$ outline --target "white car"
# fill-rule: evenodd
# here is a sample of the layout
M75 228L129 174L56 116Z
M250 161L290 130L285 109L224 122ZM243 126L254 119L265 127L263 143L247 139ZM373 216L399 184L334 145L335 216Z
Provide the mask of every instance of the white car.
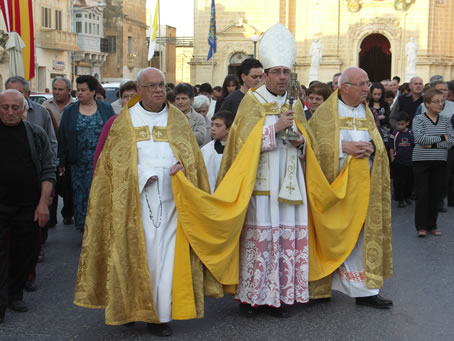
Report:
M106 92L106 98L107 96L106 103L112 104L110 103L112 103L118 99L117 94L117 93L119 90L120 86L120 82L111 82L107 83L101 84L105 90Z
M31 92L29 99L40 104L41 104L48 99L50 99L54 96L53 95L49 93Z

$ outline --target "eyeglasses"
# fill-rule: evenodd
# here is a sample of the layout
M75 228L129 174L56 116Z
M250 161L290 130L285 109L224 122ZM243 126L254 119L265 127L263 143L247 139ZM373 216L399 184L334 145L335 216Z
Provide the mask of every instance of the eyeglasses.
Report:
M437 101L433 101L429 102L432 103L440 105L441 104L442 105L446 102L443 100L435 100Z
M157 84L153 83L151 83L144 85L139 84L141 87L153 90L159 89L158 88L162 90L163 89L165 89L166 84L163 82L161 82Z
M131 94L125 94L120 97L123 99L128 99L128 100L135 96L135 93Z
M359 88L366 87L364 86L370 87L372 83L369 81L365 82L363 82L355 83L345 82L345 84L347 84L358 87Z
M275 69L277 70L272 70L268 72L270 74L274 76L278 76L282 74L284 74L286 76L290 75L291 71L290 69L286 69L280 70L282 69Z

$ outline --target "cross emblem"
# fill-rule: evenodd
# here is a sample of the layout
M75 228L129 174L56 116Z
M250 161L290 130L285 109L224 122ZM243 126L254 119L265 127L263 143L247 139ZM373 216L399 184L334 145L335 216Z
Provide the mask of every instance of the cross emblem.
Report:
M294 192L295 188L296 187L292 187L292 182L290 182L288 186L285 187L288 189L288 190L291 196L292 192L293 190Z
M258 174L258 178L257 176L256 180L260 186L262 183L262 182L266 181L266 179L261 172Z
M142 131L139 132L139 135L142 137L146 137L147 133L146 132L142 130Z

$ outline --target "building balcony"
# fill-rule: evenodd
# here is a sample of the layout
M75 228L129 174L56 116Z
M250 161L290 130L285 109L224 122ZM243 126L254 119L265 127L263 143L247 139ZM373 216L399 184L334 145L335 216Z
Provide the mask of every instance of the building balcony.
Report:
M37 47L47 49L67 51L75 51L79 50L77 39L77 34L69 32L63 31L58 31L54 29L48 29L42 28L38 32L36 40L37 42Z
M108 53L99 52L85 51L78 51L73 54L74 60L74 61L78 62L82 62L85 65L94 65L99 66L103 64L106 60Z

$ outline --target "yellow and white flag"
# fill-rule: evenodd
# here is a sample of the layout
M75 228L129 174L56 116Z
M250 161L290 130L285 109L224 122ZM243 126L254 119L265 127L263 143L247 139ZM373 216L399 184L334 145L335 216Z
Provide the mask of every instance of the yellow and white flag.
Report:
M159 0L155 0L155 9L152 13L151 21L152 25L151 27L152 29L148 53L148 61L152 59L153 57L156 45L156 38L158 30L158 26L159 6Z

